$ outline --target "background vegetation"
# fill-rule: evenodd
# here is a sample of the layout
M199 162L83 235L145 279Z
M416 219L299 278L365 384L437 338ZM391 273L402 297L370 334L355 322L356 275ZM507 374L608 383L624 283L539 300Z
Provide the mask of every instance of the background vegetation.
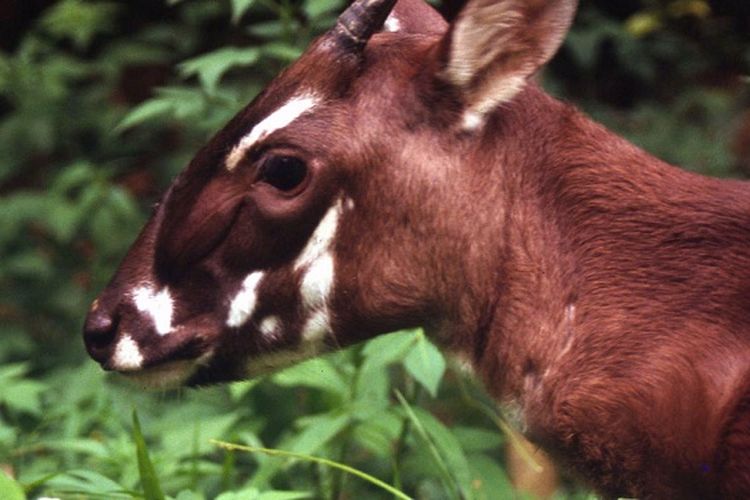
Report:
M0 466L11 478L0 473L0 496L11 499L18 484L31 497L56 496L68 498L129 497L196 499L390 498L388 494L366 482L324 465L221 448L208 439L308 453L347 463L420 498L516 498L504 472L502 448L507 436L499 431L495 411L480 390L451 368L419 331L403 332L257 380L197 391L146 395L101 372L85 355L79 332L88 303L104 285L145 219L149 206L200 145L278 72L298 56L314 35L331 26L344 0L138 0L123 2L88 0L0 1L0 417ZM551 91L584 107L590 114L662 158L713 175L743 175L750 171L750 130L748 70L750 63L750 7L746 1L662 0L584 0L574 30L543 79ZM138 460L131 413L136 407L146 439ZM450 17L460 3L449 1L439 7ZM566 498L584 495L568 485L558 495Z

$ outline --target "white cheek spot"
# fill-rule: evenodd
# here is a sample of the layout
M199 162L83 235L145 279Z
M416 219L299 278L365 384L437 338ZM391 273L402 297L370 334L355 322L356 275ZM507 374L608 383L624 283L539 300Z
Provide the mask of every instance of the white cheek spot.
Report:
M333 257L329 251L310 264L302 280L300 292L303 301L308 309L315 309L325 305L331 292L334 280L334 262Z
M113 368L119 371L134 371L140 369L143 363L143 356L137 343L133 340L131 336L126 334L118 342L115 348L112 358L112 362Z
M274 132L287 126L302 115L310 111L320 102L320 98L312 94L303 94L292 98L282 106L273 112L254 126L250 133L244 136L228 155L225 162L227 169L231 171L235 168L244 157L247 151L254 145L267 137Z
M400 31L401 27L401 23L399 19L392 13L391 13L386 20L384 24L384 31L391 32L396 32Z
M330 331L330 320L327 308L316 312L307 320L302 330L302 338L305 343L310 344L316 344L323 340Z
M247 276L244 281L240 290L231 302L227 319L226 324L229 327L235 328L243 325L253 313L255 309L257 301L257 288L264 275L262 271L255 271Z
M330 207L313 233L302 252L295 262L294 269L297 270L311 265L316 260L329 250L335 236L341 211L341 201L339 200Z
M151 286L142 286L132 292L132 296L137 309L141 312L148 315L153 321L155 329L158 334L163 336L172 332L172 322L174 303L167 287L156 293Z
M345 200L344 205L346 209L346 210L350 211L354 210L355 206L355 203L353 199L349 197L348 196Z
M259 325L259 329L262 335L266 338L272 340L278 338L279 334L280 322L279 318L276 316L269 316L264 319Z

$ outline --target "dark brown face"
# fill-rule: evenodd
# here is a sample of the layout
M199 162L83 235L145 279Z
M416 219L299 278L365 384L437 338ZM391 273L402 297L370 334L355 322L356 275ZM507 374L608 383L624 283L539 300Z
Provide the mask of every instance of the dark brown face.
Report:
M381 106L356 94L373 90L352 77L371 78L364 60L344 60L322 39L219 133L196 157L171 186L111 283L93 303L84 327L87 351L107 369L126 373L143 385L160 387L208 383L256 375L353 341L418 320L427 302L419 288L406 284L408 257L396 263L390 254L407 243L397 241L399 232L412 234L392 194L383 185L396 167L394 151L388 151L384 140L354 142L352 135L356 128L375 129L393 126L393 116L374 117L367 123L356 123L357 108L369 113ZM368 299L360 291L368 280L379 295ZM394 304L386 315L375 312L384 299ZM372 42L371 59L381 61ZM395 36L385 35L385 45L394 44ZM376 158L367 158L376 149ZM383 212L383 203L392 207Z
M487 182L487 170L496 168L495 159L513 156L486 148L485 124L497 105L512 99L559 45L575 10L575 1L529 2L472 0L450 28L423 0L400 0L387 21L394 0L356 0L329 34L325 35L205 146L171 186L109 285L92 305L83 330L88 351L106 369L128 373L144 385L162 387L230 380L255 375L379 333L420 325L447 328L447 321L469 321L460 284L486 279L488 267L478 260L492 254L479 224L466 224L498 211L498 182ZM487 24L487 9L494 10L494 22ZM495 39L507 40L505 48L490 43ZM383 25L388 32L370 38ZM503 174L493 169L494 180ZM483 279L468 279L471 272Z

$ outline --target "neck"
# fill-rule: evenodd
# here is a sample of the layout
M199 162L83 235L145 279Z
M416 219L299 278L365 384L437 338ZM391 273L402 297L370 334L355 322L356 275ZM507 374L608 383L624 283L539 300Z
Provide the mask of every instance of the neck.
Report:
M604 486L616 494L648 483L634 474L649 468L642 461L680 451L685 456L674 458L675 470L654 472L654 477L689 475L696 462L712 463L718 435L750 361L750 346L745 334L750 328L750 191L744 184L701 177L662 163L563 105L533 89L524 94L525 127L499 124L504 135L512 129L517 144L535 144L536 164L515 161L524 155L503 152L502 226L493 231L496 259L491 276L496 281L484 301L484 313L477 312L470 355L492 394L521 408L528 434L554 452L578 457L577 468L600 477L617 461L631 460L633 478L626 474ZM590 449L609 449L613 456L606 458L587 456L587 446L574 439L584 429L591 440ZM624 457L627 450L641 452Z

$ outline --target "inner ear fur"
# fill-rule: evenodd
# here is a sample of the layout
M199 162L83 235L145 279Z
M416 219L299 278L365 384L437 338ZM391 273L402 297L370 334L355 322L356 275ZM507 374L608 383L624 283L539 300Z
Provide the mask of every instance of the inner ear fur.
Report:
M458 89L464 108L463 128L470 129L481 124L485 115L499 104L511 100L524 86L528 78L537 72L558 50L572 22L577 6L577 0L470 0L451 25L441 43L440 54L442 64L438 77Z

